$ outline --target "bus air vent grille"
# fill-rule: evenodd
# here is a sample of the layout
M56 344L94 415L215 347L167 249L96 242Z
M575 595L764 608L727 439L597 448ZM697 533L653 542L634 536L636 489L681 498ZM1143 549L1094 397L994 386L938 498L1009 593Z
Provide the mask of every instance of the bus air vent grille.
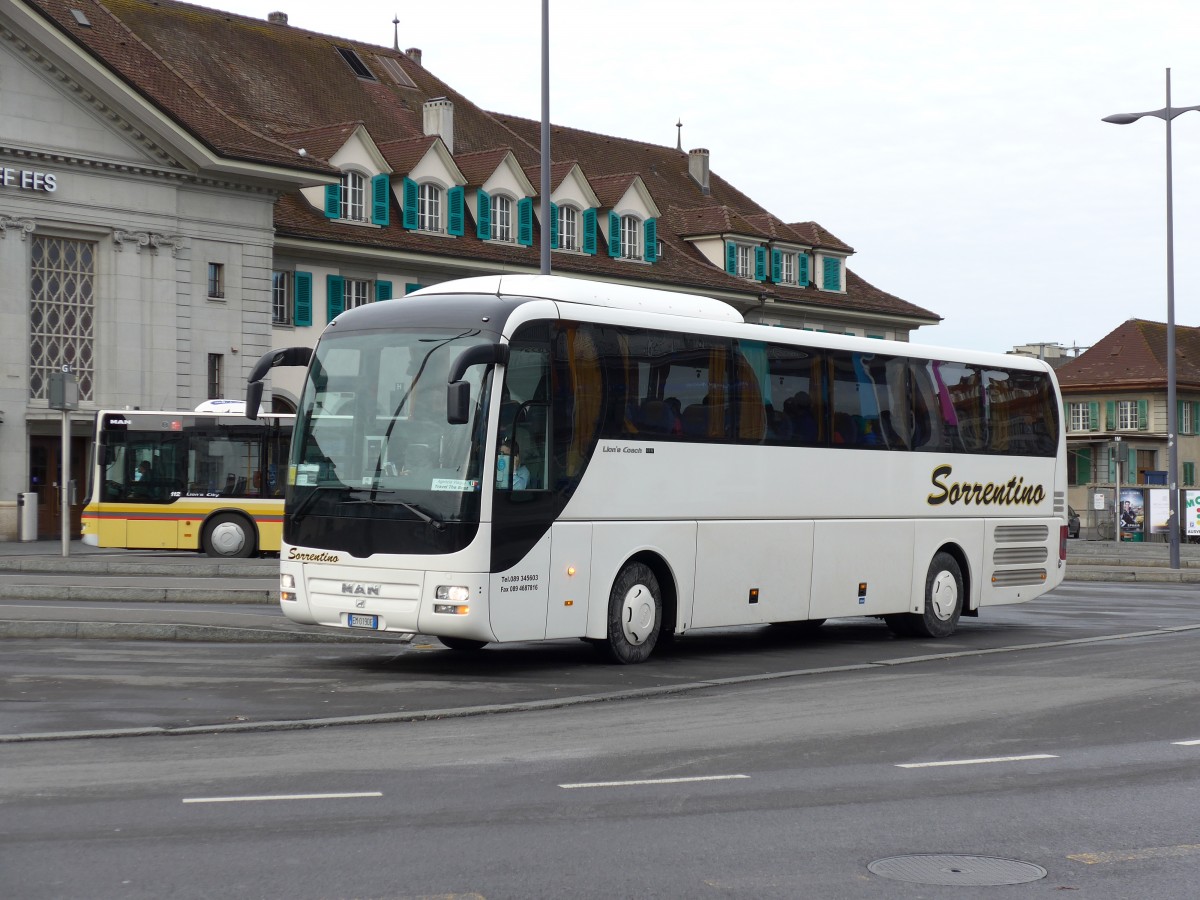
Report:
M992 576L992 583L994 587L1009 587L1044 584L1046 582L1047 574L1045 569L1015 569L1013 570L1002 570L994 572Z
M1045 525L998 525L995 530L994 538L996 543L1028 543L1043 542L1047 540L1049 535L1049 528Z
M1028 547L1020 546L1007 546L995 548L993 560L994 564L998 566L1008 565L1045 563L1048 557L1048 552L1045 546Z
M1055 514L1061 514L1065 512L1066 502L1064 492L1055 491L1053 497L1053 510Z

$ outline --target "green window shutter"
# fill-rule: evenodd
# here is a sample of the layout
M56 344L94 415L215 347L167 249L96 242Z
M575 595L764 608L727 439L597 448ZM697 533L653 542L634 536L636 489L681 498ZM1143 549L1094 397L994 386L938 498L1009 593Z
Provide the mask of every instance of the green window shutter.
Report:
M1139 430L1148 430L1148 402L1144 400L1137 400L1137 421Z
M1115 483L1117 466L1116 465L1116 452L1113 446L1109 445L1107 457L1108 465L1108 474L1107 481Z
M327 275L327 321L331 321L344 310L344 278L339 275Z
M489 240L491 236L491 210L490 195L482 189L477 192L477 235L480 240Z
M389 224L390 218L389 200L390 188L390 180L388 175L381 174L373 177L371 181L372 197L372 223L385 226Z
M756 281L764 281L766 278L766 248L761 246L754 247L755 255L755 267L754 276Z
M340 200L341 186L339 184L325 186L325 197L324 214L326 218L336 219L340 217L340 213L341 205Z
M447 191L448 216L447 221L447 234L454 236L463 236L465 232L465 206L464 191L461 186L454 186Z
M782 250L772 247L771 253L770 280L775 283L780 283L782 280Z
M609 256L615 258L621 256L620 216L611 210L608 217L609 221L609 227L608 248Z
M583 224L582 247L584 253L588 254L595 255L597 251L597 211L594 207L583 211L582 220Z
M823 289L827 291L836 291L840 290L841 283L840 270L840 259L832 257L825 257L823 271Z
M1091 448L1082 448L1077 451L1076 460L1076 484L1089 484L1092 480L1092 452Z
M517 206L518 221L517 236L517 244L528 247L533 245L533 203L532 198L526 197L518 201Z
M1088 402L1089 431L1097 431L1101 430L1099 410L1099 402Z
M737 245L731 241L726 241L726 253L725 270L728 274L737 275Z
M551 249L558 249L559 241L559 230L558 209L557 204L550 202L550 220L549 224L550 230L550 241Z
M1126 470L1127 475L1125 480L1130 483L1135 483L1137 480L1137 454L1135 448L1129 446L1127 451Z
M393 287L391 281L375 281L375 300L380 301L391 300L393 297Z
M1200 434L1200 403L1194 402L1191 405L1191 423L1192 425L1191 434Z
M294 275L294 300L293 323L297 326L312 326L312 273L297 271Z
M1182 478L1184 486L1190 487L1195 485L1195 463L1186 461L1182 463Z
M810 282L810 257L805 253L800 253L797 258L797 278L799 287L806 287Z
M1116 418L1116 405L1115 401L1106 401L1106 423L1105 430L1110 431L1116 430L1117 421Z
M646 262L653 263L657 261L657 224L655 218L647 218L643 224L644 234L644 252L643 257Z
M417 230L419 220L418 214L419 189L416 182L406 176L403 182L403 227L408 230Z
M405 295L409 294L421 289L422 285L418 283L405 283Z

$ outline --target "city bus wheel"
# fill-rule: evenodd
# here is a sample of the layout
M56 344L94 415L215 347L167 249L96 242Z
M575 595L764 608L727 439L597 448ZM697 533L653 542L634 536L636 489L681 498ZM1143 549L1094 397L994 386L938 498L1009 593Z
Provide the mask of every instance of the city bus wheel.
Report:
M962 611L964 600L963 580L959 563L949 554L940 551L934 557L929 568L926 581L924 610L923 614L909 614L885 616L885 620L894 633L900 636L939 638L949 637L955 631Z
M660 586L653 572L643 563L629 563L620 572L611 590L607 626L607 641L602 645L610 661L622 664L641 663L649 657L657 642L661 626L662 607Z
M251 556L255 549L255 537L252 527L246 519L234 514L224 513L213 517L206 526L202 538L202 546L207 556L223 558L246 558Z
M444 646L452 650L459 651L478 651L484 648L490 642L479 640L445 636L441 636L437 638Z

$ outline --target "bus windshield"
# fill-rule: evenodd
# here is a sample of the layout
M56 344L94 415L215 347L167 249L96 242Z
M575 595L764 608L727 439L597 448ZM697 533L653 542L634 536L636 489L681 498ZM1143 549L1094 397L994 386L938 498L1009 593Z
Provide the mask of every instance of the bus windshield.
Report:
M466 349L486 340L476 332L426 330L329 333L318 344L300 403L296 431L291 450L287 512L288 523L297 523L312 514L352 519L415 521L438 528L447 523L478 522L486 399L489 376L484 366L471 367L464 377L471 387L471 418L467 424L447 423L447 377L451 364Z

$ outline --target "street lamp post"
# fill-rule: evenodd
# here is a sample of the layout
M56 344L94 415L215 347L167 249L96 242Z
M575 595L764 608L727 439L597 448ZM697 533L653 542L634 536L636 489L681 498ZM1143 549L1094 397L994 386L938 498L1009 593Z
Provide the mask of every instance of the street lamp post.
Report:
M1170 568L1180 569L1180 526L1178 488L1178 470L1176 372L1174 296L1173 201L1172 172L1172 120L1186 111L1200 110L1200 106L1171 107L1170 68L1166 68L1166 106L1159 110L1106 116L1102 121L1114 124L1130 124L1144 117L1158 117L1166 122L1166 201L1167 235L1167 400L1169 519Z

